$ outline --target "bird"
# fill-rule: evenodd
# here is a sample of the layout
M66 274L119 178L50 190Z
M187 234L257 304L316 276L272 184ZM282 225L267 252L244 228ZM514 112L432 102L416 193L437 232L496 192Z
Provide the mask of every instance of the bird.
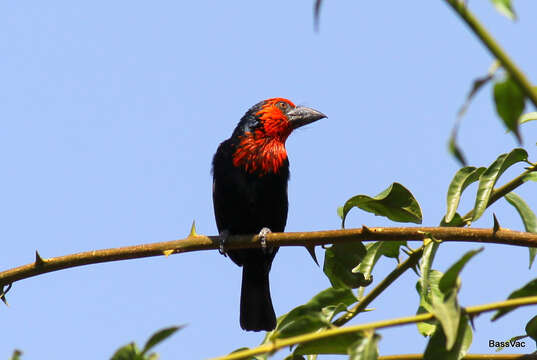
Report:
M212 161L213 189L213 203L216 223L220 236L222 253L229 255L232 261L242 267L242 278L240 304L240 327L247 331L272 331L276 325L276 318L270 294L269 273L278 248L266 246L266 235L271 232L283 232L287 221L288 207L287 184L290 176L288 155L285 146L288 136L296 129L326 117L323 113L305 106L297 106L285 98L271 98L259 102L247 110L234 129L230 137L219 145ZM231 250L224 252L225 240L228 235L260 234L261 248Z

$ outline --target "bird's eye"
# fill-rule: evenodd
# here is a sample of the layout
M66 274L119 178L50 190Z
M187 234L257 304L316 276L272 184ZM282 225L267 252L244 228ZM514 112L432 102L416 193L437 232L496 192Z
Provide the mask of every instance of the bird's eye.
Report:
M278 107L282 110L287 110L289 106L286 102L281 101L279 102L278 103Z

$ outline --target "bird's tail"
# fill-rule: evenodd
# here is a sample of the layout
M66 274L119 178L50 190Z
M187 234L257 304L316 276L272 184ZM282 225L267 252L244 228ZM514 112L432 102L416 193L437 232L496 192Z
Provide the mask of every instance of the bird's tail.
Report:
M249 331L260 331L262 330L269 331L274 329L276 325L276 318L271 299L269 284L269 275L270 265L262 263L254 263L252 264L243 264L243 270L241 295L240 316L240 324L242 329Z

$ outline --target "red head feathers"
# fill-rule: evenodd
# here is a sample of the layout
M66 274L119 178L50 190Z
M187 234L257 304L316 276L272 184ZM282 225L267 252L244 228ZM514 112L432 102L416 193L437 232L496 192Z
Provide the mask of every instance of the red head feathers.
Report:
M285 141L292 131L297 128L327 116L314 109L294 105L291 101L283 98L271 98L255 105L247 111L235 129L232 136L235 141L235 150L232 156L234 166L242 166L249 173L255 173L262 175L269 173L277 173L281 166L287 163L287 154L285 148Z

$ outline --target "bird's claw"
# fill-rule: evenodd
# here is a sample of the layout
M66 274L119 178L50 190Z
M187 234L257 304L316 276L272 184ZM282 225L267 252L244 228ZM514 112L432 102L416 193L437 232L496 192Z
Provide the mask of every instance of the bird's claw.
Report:
M229 236L229 231L227 230L223 230L219 235L219 245L218 250L221 255L227 256L225 249L225 243L226 243Z
M258 234L262 250L265 254L267 251L267 249L266 236L271 233L271 230L269 228L265 227L263 227L259 233L260 234Z

